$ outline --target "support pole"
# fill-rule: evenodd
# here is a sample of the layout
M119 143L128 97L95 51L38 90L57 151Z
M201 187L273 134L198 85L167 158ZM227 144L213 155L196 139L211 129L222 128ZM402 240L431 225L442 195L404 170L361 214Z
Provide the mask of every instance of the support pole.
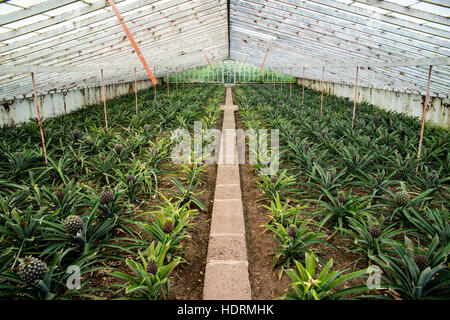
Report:
M184 90L185 80L185 71L183 68L183 88Z
M272 76L272 81L274 90L275 88L275 83L274 76L274 72L275 71L271 70Z
M356 109L356 105L357 91L358 75L358 73L359 67L356 67L356 73L355 86L354 103L353 113L352 120L352 129L354 128L354 124Z
M178 77L177 66L176 69L176 80L175 78L176 86L176 91L178 95Z
M305 68L303 65L302 70L302 106L304 103L304 74Z
M37 93L34 76L34 75L33 71L31 74L33 86L33 90L34 98L36 106L38 121L41 136L42 144L44 155L45 162L48 167L48 162L46 149L45 142L42 125L40 114L39 105L37 97Z
M138 105L137 101L138 103L137 94L137 83L136 68L134 68L134 73L135 79L134 83L135 95L135 101L136 111L136 115L138 115Z
M290 98L292 94L292 66L290 69L290 76L289 80L290 88Z
M420 160L422 146L424 130L426 115L427 108L429 95L429 91L431 80L432 65L430 65L429 68L428 78L426 94L423 109L422 121L420 138L419 145L418 154L418 158L416 159ZM416 170L416 175L417 177L419 166L420 165L417 165Z
M167 74L167 79L166 77L167 81L167 94L169 95L170 94L169 81L168 67L166 68Z
M154 86L154 100L156 103L156 83ZM154 67L154 73L156 76L156 67Z
M234 65L233 66L234 70L234 74L233 83L236 84L236 61L234 61Z
M322 74L322 82L321 97L321 109L320 114L322 114L323 106L323 99L324 83L324 73L325 67L323 67Z
M280 78L279 76L280 80L280 91L282 91L283 85L283 73L280 72Z
M224 62L222 59L222 83L224 84L225 83L224 78Z
M104 82L103 69L101 69L102 87L102 96L104 104L104 108L105 122L105 130L107 133L108 129L108 121L107 116L106 101L106 97L105 93Z

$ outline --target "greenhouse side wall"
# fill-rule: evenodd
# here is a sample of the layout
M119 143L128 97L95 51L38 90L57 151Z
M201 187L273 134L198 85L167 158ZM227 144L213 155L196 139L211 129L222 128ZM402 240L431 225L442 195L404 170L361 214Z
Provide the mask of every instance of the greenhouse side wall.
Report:
M40 108L41 117L46 118L69 113L82 107L87 105L101 103L102 101L102 86L83 88L64 92L52 93L38 96L38 100ZM36 105L33 97L29 98L20 99L7 103L3 103L0 109L0 127L4 125L12 125L27 121L32 118L37 118ZM105 91L106 99L110 99L122 95L134 92L134 81L124 83L105 85ZM137 90L149 89L152 85L150 80L137 81ZM161 83L160 78L157 83Z
M358 87L357 102L366 102L387 110L390 110L421 118L423 110L424 96L416 94L397 92L373 88L363 87ZM426 117L426 121L431 121L437 125L450 128L450 99L446 98L430 97ZM324 92L330 94L343 97L347 97L353 100L356 87L348 85L329 82L324 82ZM304 79L305 87L320 91L321 89L321 81L315 80L310 80ZM297 78L297 82L300 86L303 80Z

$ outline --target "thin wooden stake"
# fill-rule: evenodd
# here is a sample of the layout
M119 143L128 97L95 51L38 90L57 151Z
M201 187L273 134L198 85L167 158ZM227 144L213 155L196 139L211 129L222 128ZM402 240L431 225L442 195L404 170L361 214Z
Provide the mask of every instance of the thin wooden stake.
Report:
M273 70L271 73L272 73L272 79L273 87L275 88L274 74Z
M167 94L169 95L170 94L169 81L168 67L166 68L167 70Z
M137 101L138 103L137 94L137 83L136 68L134 68L134 73L135 79L133 80L135 80L134 84L135 94L135 101L136 111L136 115L138 115L138 105Z
M183 68L183 88L184 90L185 80L185 71Z
M353 113L352 120L352 130L354 126L355 115L356 111L356 105L357 91L358 75L358 73L359 67L356 67L356 73L355 86L354 103Z
M323 67L322 74L322 83L321 98L321 111L320 113L322 114L323 103L323 99L324 83L324 73L325 67Z
M305 68L303 65L302 70L302 106L304 103L304 74Z
M37 112L38 122L40 130L41 137L44 155L45 162L48 167L48 162L46 149L45 142L42 125L40 114L39 105L37 97L36 85L35 84L34 73L32 72L31 74L33 86L33 90L34 98L36 106Z
M176 84L176 91L178 95L178 76L177 67L176 69L176 80L175 78L176 82L175 80Z
M431 81L431 77L432 67L430 64L429 69L428 80L427 85L427 89L424 103L423 110L422 121L420 138L419 145L418 154L418 158L416 159L420 160L422 144L423 140L424 129L426 116L427 106L428 105L429 91ZM417 165L416 170L416 175L417 177L419 166L420 165Z
M105 124L105 130L107 133L108 129L108 121L107 116L106 101L106 97L105 93L104 82L103 69L101 69L102 85L102 94L104 105Z
M292 68L290 68L290 76L289 80L290 88L290 98L292 95Z
M154 100L156 103L156 83L154 86ZM154 73L156 76L156 67L154 67Z
M283 85L283 75L284 74L280 73L280 91L282 91Z

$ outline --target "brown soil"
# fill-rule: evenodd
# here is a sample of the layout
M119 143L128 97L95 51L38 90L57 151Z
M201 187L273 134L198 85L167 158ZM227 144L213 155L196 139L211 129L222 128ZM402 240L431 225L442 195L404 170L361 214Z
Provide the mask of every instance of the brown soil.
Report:
M259 179L251 164L240 165L241 187L245 222L249 270L249 275L252 292L252 299L257 300L272 300L279 297L283 294L283 288L289 283L289 279L285 274L278 280L278 274L279 268L273 269L271 250L277 246L276 241L263 232L266 228L264 226L269 220L268 210L263 207L263 203L255 201L262 197L261 191L257 188L256 183ZM236 127L242 129L244 128L238 111L235 115L236 121ZM236 103L234 89L233 91L234 104Z
M257 187L256 182L259 181L259 177L250 164L240 165L241 186L244 210L244 216L246 225L247 247L249 263L249 272L250 282L252 289L252 299L268 300L277 298L283 295L285 286L291 283L285 272L280 279L278 277L279 267L273 269L271 250L278 247L277 242L269 236L269 230L263 234L265 229L264 225L269 221L269 211L263 205L270 205L267 201L256 201L262 197L262 193ZM343 238L339 232L334 233L332 228L330 229L322 228L321 232L326 234L328 244L316 244L310 248L317 253L324 262L333 259L333 270L349 269L349 273L353 268L355 263L359 256L359 254L348 252L347 248L351 248L353 241ZM365 279L354 279L345 283L345 287L362 284ZM236 112L236 127L244 130L244 128L239 112ZM355 270L359 270L368 266L361 260L355 265ZM237 104L235 91L232 90L234 104ZM317 208L308 208L309 213Z
M208 212L201 212L195 216L193 220L194 226L190 233L191 239L187 244L184 258L186 262L179 265L174 271L169 278L171 282L171 287L170 298L180 300L201 300L203 291L204 279L204 275L207 257L207 252L210 230L210 224L212 212L214 195L217 165L206 165L203 179L205 182L201 189L202 193L199 198L207 206Z
M203 174L202 179L204 182L199 191L203 192L199 197L202 202L207 206L207 213L201 213L195 216L193 221L194 227L191 233L191 240L187 244L184 258L187 262L178 266L169 278L171 282L171 291L170 298L180 300L201 300L203 294L204 276L207 258L207 253L210 230L210 225L212 213L217 171L217 165L205 165L205 171ZM216 129L222 129L223 116L221 116L216 125ZM225 104L225 89L222 103Z

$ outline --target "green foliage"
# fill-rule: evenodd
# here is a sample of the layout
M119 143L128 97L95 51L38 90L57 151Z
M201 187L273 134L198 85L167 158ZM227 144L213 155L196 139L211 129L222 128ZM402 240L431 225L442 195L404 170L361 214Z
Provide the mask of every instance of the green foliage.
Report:
M316 257L314 253L308 254L307 252L304 265L296 260L296 266L297 270L293 269L287 270L286 272L292 282L286 289L289 289L283 298L290 300L331 300L340 299L351 294L356 294L367 291L367 286L363 285L351 287L344 289L337 289L340 285L353 278L361 277L366 273L365 269L350 273L344 274L346 270L331 271L333 264L333 258L328 261L319 273L316 269Z

